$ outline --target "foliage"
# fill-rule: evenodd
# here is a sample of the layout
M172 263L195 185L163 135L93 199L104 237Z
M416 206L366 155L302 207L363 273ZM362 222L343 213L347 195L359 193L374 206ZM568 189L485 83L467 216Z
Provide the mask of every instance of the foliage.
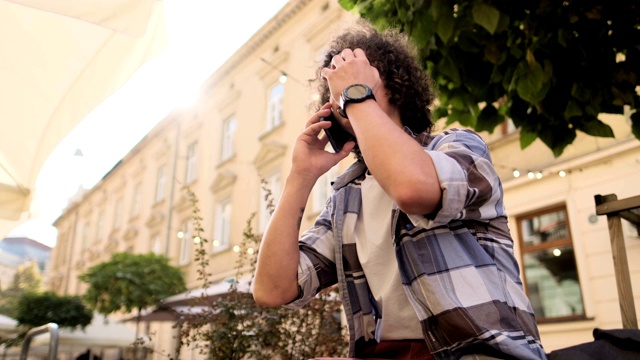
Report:
M20 325L25 326L30 328L40 326L49 323L56 323L60 327L64 327L72 329L79 327L83 329L92 322L93 314L84 304L79 296L60 296L52 292L46 292L41 294L29 293L23 295L18 302L16 319Z
M335 294L330 292L322 294L303 311L295 311L282 308L266 308L257 305L250 294L239 289L239 281L249 276L249 286L253 278L261 236L255 233L252 226L254 214L247 220L243 235L243 240L239 247L235 278L231 280L228 293L218 296L202 296L195 301L194 306L205 306L205 311L199 311L196 315L184 316L178 325L181 329L181 344L200 346L201 353L209 359L243 359L247 357L260 358L305 359L318 356L337 356L346 355L346 340L340 325L339 313L341 304L335 300ZM202 235L201 217L197 197L188 187L186 190L193 207L193 216L196 234L201 240L196 251L196 260L199 265L198 278L204 288L211 284L205 247L207 241ZM267 203L272 207L272 200L269 192L267 188Z
M32 261L18 267L10 285L0 293L0 313L10 317L15 318L18 312L17 310L18 302L23 295L29 293L36 293L42 290L42 277L36 262Z
M179 269L169 264L168 258L153 253L143 254L114 253L109 261L98 264L88 269L84 274L80 275L79 279L89 284L88 289L84 296L84 300L99 313L106 315L120 311L127 313L137 310L139 315L143 308L157 304L162 299L186 290L183 274Z
M399 1L393 0L338 0L345 9L357 12L380 28L395 27L408 34L417 46L421 60L433 77L438 89L440 106L435 111L435 118L448 117L448 123L458 122L462 125L491 132L509 116L519 130L522 149L539 137L558 157L575 138L578 130L592 136L614 137L612 129L596 117L601 113L622 114L626 104L634 111L631 117L632 132L640 140L640 97L637 90L640 85L640 5L635 0L605 1L587 1L427 0Z

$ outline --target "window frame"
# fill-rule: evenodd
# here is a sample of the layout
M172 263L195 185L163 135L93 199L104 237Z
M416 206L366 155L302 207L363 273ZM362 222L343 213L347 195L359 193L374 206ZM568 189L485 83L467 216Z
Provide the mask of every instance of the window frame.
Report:
M283 123L283 115L282 117L283 109L283 102L285 90L285 84L279 81L270 86L268 91L267 98L267 131L274 129ZM276 91L276 89L281 89L281 91Z
M229 249L231 242L231 234L233 211L233 204L231 198L227 198L220 201L216 204L215 215L214 235L211 247L212 253L217 253Z
M545 317L536 315L536 320L539 324L546 323L553 323L577 321L588 319L585 306L584 291L584 287L580 279L578 268L578 260L575 255L575 249L569 218L569 214L566 204L563 203L546 207L530 212L515 216L519 241L520 253L520 262L522 265L522 272L521 276L525 292L530 296L525 263L525 255L555 248L570 247L572 248L577 280L580 288L580 296L582 303L582 314L549 317ZM531 245L525 245L524 233L522 225L524 221L533 219L547 214L551 214L556 212L564 212L564 219L566 226L567 237L550 241L546 241L539 244Z
M190 184L194 182L197 178L197 148L198 142L194 141L187 146L186 162L185 167L185 184Z
M231 158L235 155L235 135L237 131L238 123L235 114L229 116L223 121L222 125L222 129L221 150L221 154L220 158L222 162L227 160Z
M131 207L130 217L133 218L137 217L140 213L142 204L142 184L143 183L140 182L136 183L133 189L133 194L132 198Z
M156 175L156 185L154 197L155 202L158 203L164 200L165 195L166 179L166 167L167 166L163 165L158 168Z
M181 230L183 234L182 238L180 238L180 245L178 257L178 262L179 266L185 266L191 263L191 259L192 247L191 245L193 237L193 227L190 221L186 219L183 223Z

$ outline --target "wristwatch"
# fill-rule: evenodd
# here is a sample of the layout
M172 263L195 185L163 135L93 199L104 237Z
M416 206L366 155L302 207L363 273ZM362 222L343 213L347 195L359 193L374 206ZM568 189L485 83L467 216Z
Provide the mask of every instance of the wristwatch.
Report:
M375 102L375 97L370 87L364 84L354 84L345 88L342 93L340 99L339 107L337 111L342 117L347 118L346 110L346 106L350 103L360 103L372 98Z

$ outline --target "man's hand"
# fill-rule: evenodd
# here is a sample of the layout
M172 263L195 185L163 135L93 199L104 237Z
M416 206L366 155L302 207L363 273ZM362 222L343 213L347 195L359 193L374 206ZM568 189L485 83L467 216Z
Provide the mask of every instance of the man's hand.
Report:
M347 142L340 152L336 153L330 152L325 150L328 140L325 134L319 135L323 130L330 127L331 123L327 121L321 121L321 118L329 115L331 111L331 104L327 103L317 112L310 117L305 126L304 130L298 137L294 145L292 163L291 176L302 178L306 178L314 183L319 177L325 173L348 155L355 145L353 141Z
M347 86L355 84L364 84L369 86L377 98L380 96L379 92L382 88L382 82L378 70L370 64L363 50L356 47L353 51L350 49L345 49L339 54L333 57L330 68L323 68L322 75L328 82L330 88L332 103L335 105L339 104L340 95Z

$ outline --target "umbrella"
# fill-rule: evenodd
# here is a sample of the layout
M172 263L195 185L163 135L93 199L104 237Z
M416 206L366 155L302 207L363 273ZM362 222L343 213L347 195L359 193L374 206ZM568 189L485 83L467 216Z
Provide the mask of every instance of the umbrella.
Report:
M163 2L159 0L81 0L0 0L0 102L0 221L0 234L26 219L24 215L29 208L34 185L41 167L58 143L93 109L123 85L141 65L164 50L166 42Z
M139 320L142 322L175 322L180 319L195 315L208 310L209 308L205 306L177 306L173 307L162 305L155 307L146 309L141 312ZM122 322L134 322L138 321L138 316L136 315L123 319Z

